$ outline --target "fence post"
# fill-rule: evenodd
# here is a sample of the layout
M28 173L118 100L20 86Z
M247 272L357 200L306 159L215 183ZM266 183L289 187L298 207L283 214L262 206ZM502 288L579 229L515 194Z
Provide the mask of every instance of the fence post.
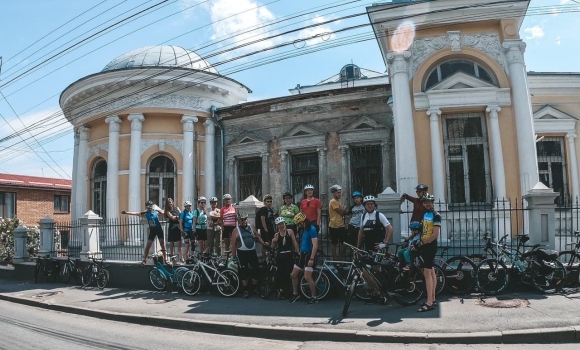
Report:
M102 258L102 253L100 249L99 232L99 222L102 218L90 210L82 216L80 220L82 233L82 247L80 255L82 261L88 261L88 257L98 258Z
M554 201L559 194L539 182L523 197L527 202L527 209L529 209L529 221L527 225L529 229L530 244L543 244L548 245L551 249L555 249L555 205Z
M385 215L393 227L393 242L401 242L401 231L403 230L401 225L401 206L400 195L395 192L391 187L387 187L383 192L379 194L376 200L377 206L378 206L377 210Z
M55 222L48 215L39 221L40 231L40 239L39 256L44 256L49 255L54 256L56 251L54 243Z
M26 228L22 226L18 226L18 227L14 229L13 234L14 232L14 248L15 252L12 260L14 264L27 262L28 260L27 241L27 237L28 233Z
M262 202L252 195L235 205L238 212L244 212L248 214L248 223L251 224L256 225L256 210L264 206L263 202ZM261 245L258 244L256 248L258 256L261 257L262 252ZM228 250L228 247L225 248Z

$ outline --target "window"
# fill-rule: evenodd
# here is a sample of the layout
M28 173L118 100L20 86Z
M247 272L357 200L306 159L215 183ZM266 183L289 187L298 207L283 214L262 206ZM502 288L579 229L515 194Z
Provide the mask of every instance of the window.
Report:
M258 158L242 159L238 160L238 200L241 201L252 195L261 200L262 196L262 161L260 157L256 157Z
M107 162L103 159L99 159L96 163L94 167L91 180L92 186L92 211L98 215L102 217L106 217L106 203L107 171ZM55 203L55 212L56 210L56 201Z
M67 195L55 195L54 198L54 212L63 212L67 213L70 212L70 207L69 205L70 201L70 197Z
M468 60L456 59L448 61L442 63L432 70L428 76L425 83L425 91L458 72L461 72L478 78L493 85L497 85L495 77L483 67L476 63Z
M558 205L562 205L570 200L567 181L566 159L564 147L564 137L543 137L545 138L536 143L538 168L540 181L545 185L551 188L560 195L555 200Z
M450 204L483 204L491 202L491 181L486 128L483 113L464 113L444 116L444 141L447 172L448 199Z
M163 207L166 199L171 198L175 199L175 193L176 175L174 162L168 157L164 155L159 155L152 159L149 165L147 174L148 194L147 199L160 206ZM195 192L190 195L195 198Z
M345 66L341 69L340 77L341 81L352 80L361 79L361 76L360 69L357 65L350 64Z
M351 175L351 187L352 191L361 191L365 196L367 194L376 196L383 191L382 151L380 145L374 145L372 146L351 147L350 161Z
M303 189L305 185L310 184L314 185L315 189L314 196L318 197L319 183L319 174L318 153L314 152L315 153L296 154L292 155L291 170L291 181L292 191L295 200L302 199Z
M16 214L16 193L0 192L0 217L5 218L13 218Z

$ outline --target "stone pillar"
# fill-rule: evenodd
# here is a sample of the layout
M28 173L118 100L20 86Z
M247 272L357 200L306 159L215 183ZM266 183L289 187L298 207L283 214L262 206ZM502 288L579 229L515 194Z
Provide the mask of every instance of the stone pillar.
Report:
M281 190L282 192L287 191L285 190L291 191L291 186L289 186L288 181L288 160L287 162L288 155L288 151L286 150L281 150L279 151L280 155L280 170L281 186Z
M401 232L409 230L408 229L405 224L405 228L401 226L400 203L400 195L396 193L388 186L382 193L378 194L376 201L378 208L377 210L385 215L393 227L393 235L392 242L401 242ZM391 253L394 253L394 248L390 248Z
M555 206L554 201L558 194L540 182L539 182L523 197L527 202L527 209L529 209L529 220L527 221L530 239L530 245L537 244L541 244L548 245L551 249L555 249Z
M573 203L576 203L580 194L580 183L578 169L577 157L576 152L575 139L577 135L574 133L568 133L567 135L569 154L569 165L571 173L571 193L572 197L571 199Z
M427 110L427 114L430 118L431 153L432 163L432 171L433 183L432 192L435 197L435 200L439 202L445 202L445 190L444 167L445 162L443 157L442 142L439 125L439 118L441 115L441 110L435 108Z
M119 187L118 183L119 175L119 135L121 120L117 115L111 115L104 120L109 126L109 136L107 169L107 186L106 191L107 202L106 215L107 219L119 218Z
M413 116L412 104L409 81L409 63L411 56L411 52L405 51L401 53L391 52L387 53L387 62L389 66L389 72L392 88L395 138L397 189L398 193L413 193L418 181L418 175Z
M509 74L513 99L513 104L516 120L517 139L519 156L519 167L521 187L522 194L526 193L539 182L539 177L537 164L535 135L529 88L527 82L527 75L524 58L524 53L526 45L522 40L506 40L502 45L506 53L506 57L508 62Z
M54 220L47 216L41 219L39 223L40 235L40 245L38 255L40 256L44 256L48 255L55 256L55 245L54 238L55 228L55 224Z
M327 193L328 191L327 177L327 173L326 152L328 148L324 147L317 148L318 153L319 169L319 194L320 200L324 203L327 203L328 199ZM325 206L323 203L323 208L323 210Z
M129 197L128 203L129 211L136 212L140 212L143 205L141 198L141 139L142 123L145 119L142 114L133 113L128 116L128 120L131 121L130 155L129 168Z
M216 191L215 186L216 182L215 169L216 165L215 150L215 124L212 119L207 119L203 124L205 127L205 148L204 181L205 195L208 199L211 197L216 195Z
M269 164L268 159L269 153L265 152L267 153L261 153L262 167L262 185L261 183L262 190L262 194L269 194L270 192L270 180L269 176L270 176Z
M489 113L490 121L491 145L492 154L494 194L495 199L500 200L504 200L506 197L506 191L505 174L502 147L500 126L499 125L498 114L501 109L499 106L488 106L485 111Z
M234 178L235 168L234 169L235 162L235 158L229 158L227 159L228 165L228 191L227 193L231 194L235 201L236 198Z
M347 145L338 146L341 152L341 180L340 184L343 190L343 200L350 201L351 199L351 192L349 174L349 152L348 154L349 146ZM360 190L358 189L351 189L354 190Z
M79 215L77 212L77 202L76 191L77 193L76 187L77 183L78 159L78 153L80 140L78 131L75 127L73 134L74 134L74 140L73 163L73 167L72 174L73 184L71 190L71 218L73 221L78 219Z
M79 137L79 141L77 165L77 174L75 188L76 186L76 214L81 215L86 208L87 202L87 172L88 150L88 145L89 129L83 126L78 128Z
M386 188L390 186L390 174L389 176L390 170L391 158L389 150L390 150L390 136L388 132L386 141L381 142L382 167L382 187L386 189ZM352 189L355 190L357 189Z
M250 196L242 201L239 201L236 208L238 212L244 212L248 214L248 223L256 226L256 210L263 207L265 204L251 194ZM257 249L258 257L262 257L262 252L261 245L257 244ZM226 249L229 250L229 247Z
M81 250L80 255L82 261L88 261L88 257L98 258L102 258L102 253L100 248L99 231L99 221L103 219L93 212L89 210L80 220L82 233L82 246Z
M12 260L14 264L20 263L24 263L28 261L28 253L26 245L27 239L27 230L24 226L19 226L13 230L14 238L14 255Z
M183 159L182 192L182 202L187 201L195 202L195 175L194 171L195 163L195 146L194 148L195 134L194 127L199 118L192 116L184 115L181 120L183 124Z

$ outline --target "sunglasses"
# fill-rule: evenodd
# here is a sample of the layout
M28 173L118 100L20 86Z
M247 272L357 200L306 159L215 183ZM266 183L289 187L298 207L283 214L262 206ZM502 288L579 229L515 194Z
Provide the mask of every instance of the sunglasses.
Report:
M272 200L266 200L268 201L264 201L267 203L272 203Z
M198 204L206 204L206 202L198 202Z

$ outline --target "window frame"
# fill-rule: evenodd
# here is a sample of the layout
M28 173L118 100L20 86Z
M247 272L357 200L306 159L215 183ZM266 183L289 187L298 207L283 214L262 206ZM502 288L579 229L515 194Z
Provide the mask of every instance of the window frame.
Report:
M442 77L441 66L447 64L455 62L472 63L474 66L474 75L465 72L465 74L476 77L476 78L496 86L497 87L499 86L498 79L493 72L474 61L468 59L460 58L452 58L454 59L447 60L438 64L429 73L425 75L425 79L423 83L423 91L427 91L432 87L437 85L456 74L457 72L453 73L448 76L444 78ZM431 75L436 72L437 74L437 81L431 85L427 85L430 79ZM480 69L482 70L490 77L491 81L481 77Z
M153 201L153 202L161 207L164 207L165 201L168 198L174 198L174 203L178 203L176 198L177 188L177 163L169 154L165 153L157 153L150 158L147 164L146 179L146 198ZM159 157L165 157L172 162L173 166L173 172L154 172L150 171L151 163ZM166 198L163 198L164 183L164 179L170 179L171 177L173 180L173 194L168 193ZM158 199L156 200L151 199L151 190L152 186L158 188ZM159 179L159 183L152 185L149 180L153 178ZM165 174L172 174L172 177L168 176L162 176ZM196 198L195 189L194 190L193 197Z
M313 183L310 183L315 187L314 192L314 197L319 198L320 172L320 156L318 151L308 149L310 150L298 150L292 151L289 155L289 174L290 190L293 195L295 203L300 201L304 193L304 186L309 183L304 183L301 188L295 188L295 184L298 184L293 180L298 177L310 175L310 176L315 175ZM294 161L295 157L305 156L307 155L316 155L316 170L294 170Z
M17 192L0 191L0 218L5 218L9 219L17 216ZM10 217L6 216L7 212L6 207L7 207L6 200L6 195L9 194L13 196L13 215Z
M91 207L93 212L102 217L106 217L106 210L107 205L106 201L107 195L107 182L108 162L103 158L99 158L95 160L91 174ZM96 172L99 165L104 162L107 167L107 172L105 172L105 175L96 176ZM100 204L97 210L97 194L98 192L99 199ZM95 184L99 185L98 191L95 188Z
M349 145L349 150L348 150L350 186L351 191L361 191L364 195L371 194L376 196L383 191L384 175L384 163L382 146L380 142L375 143L361 144L353 144ZM371 193L355 185L355 169L356 159L353 163L353 154L356 149L365 148L370 148L368 147L376 148L378 152L380 159L378 167L379 180L378 189L378 193ZM369 166L368 166L365 168L374 168Z
M259 189L260 189L259 193L249 193L254 196L260 200L263 194L262 181L263 183L262 172L262 159L260 155L248 155L250 156L240 157L236 158L235 169L236 186L235 190L238 201L243 201L248 197L241 193L242 189L240 178L241 174L241 163L245 162L254 161L259 164L260 173L256 172L256 175L259 175L260 180L259 183Z
M537 151L536 158L538 169L538 173L541 182L542 175L548 175L549 182L546 186L554 190L553 183L554 178L552 168L552 163L561 163L562 169L562 179L563 187L561 192L555 192L560 194L555 198L555 203L559 206L565 205L570 199L570 187L568 175L568 171L567 152L565 138L564 136L544 136L544 139L537 141L536 150L539 149L538 144L545 142L552 142L556 141L560 143L561 156L540 156ZM548 170L540 170L540 163L547 163L548 167Z
M54 195L53 204L53 212L56 214L70 213L70 208L71 204L70 199L70 195L66 195L56 194ZM66 210L62 210L62 198L67 198L67 206ZM59 208L57 211L56 206L56 202L58 197L59 201Z

